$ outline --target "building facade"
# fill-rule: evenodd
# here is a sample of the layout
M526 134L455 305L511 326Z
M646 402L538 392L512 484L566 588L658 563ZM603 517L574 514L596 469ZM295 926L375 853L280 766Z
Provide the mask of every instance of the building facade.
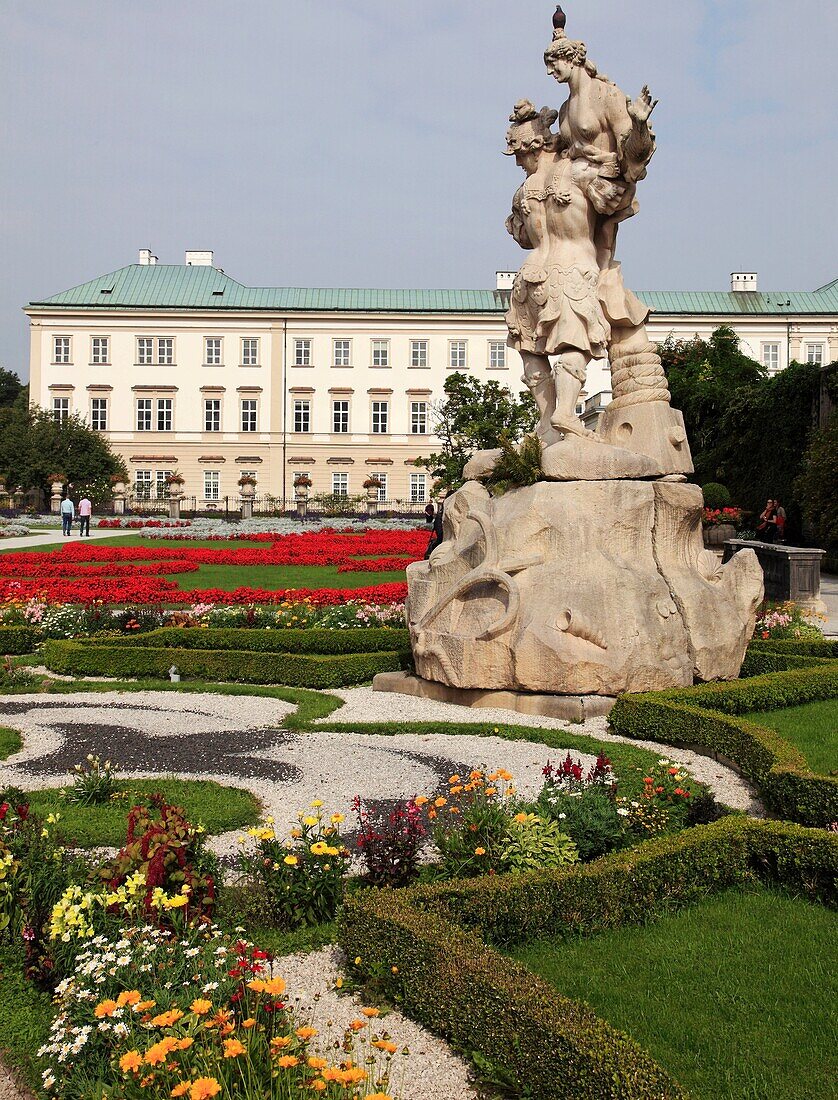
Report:
M381 500L420 502L428 499L432 479L413 462L437 449L435 414L447 375L459 370L521 390L520 356L506 346L505 316L510 274L499 272L495 290L342 290L245 287L214 266L212 252L187 252L185 265L163 265L146 249L138 262L26 307L30 325L30 398L60 418L78 412L123 456L138 494L161 494L168 473L177 469L185 478L185 491L207 505L238 493L238 480L243 473L255 474L258 494L292 498L294 478L307 473L315 493L362 494L362 482L374 474L382 483ZM793 360L825 363L838 359L838 280L814 292L760 293L753 273L733 275L730 293L647 292L638 294L653 310L649 325L651 339L707 337L722 323L735 328L744 351L777 372ZM592 421L610 398L607 364L592 364L584 396L586 420Z

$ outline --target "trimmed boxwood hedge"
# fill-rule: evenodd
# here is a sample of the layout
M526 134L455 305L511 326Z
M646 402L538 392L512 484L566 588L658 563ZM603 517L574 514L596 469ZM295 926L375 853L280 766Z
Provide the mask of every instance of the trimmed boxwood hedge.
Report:
M838 867L838 835L792 825L733 817L638 846L571 870L482 878L397 891L364 891L346 899L340 931L340 944L362 974L383 983L386 993L413 1016L466 1051L475 1051L506 1070L532 1100L659 1100L686 1096L678 1084L636 1042L605 1023L586 1005L564 997L522 965L498 953L488 942L507 945L547 935L588 934L623 924L637 923L702 899L710 893L753 882L755 878L782 885L828 904L835 904L835 878Z
M94 645L76 641L48 640L43 648L44 664L52 671L64 674L167 678L169 668L174 664L182 676L221 682L232 681L260 684L278 684L322 689L358 684L369 680L378 673L407 667L410 653L388 652L327 655L276 653L241 650L214 650L175 648L156 648L116 644Z
M33 651L36 645L37 637L35 630L31 627L19 626L0 626L0 655L13 655L29 653Z
M261 628L188 628L166 627L144 633L118 637L91 637L88 644L103 646L198 649L333 655L355 653L376 653L407 650L411 647L407 629L380 628L360 628L338 629L312 628L303 629L287 628L272 630Z
M801 752L778 733L737 716L748 712L778 709L838 697L838 662L829 661L808 669L774 673L737 681L707 684L673 691L620 696L609 718L612 729L623 736L692 748L732 762L757 789L767 808L781 817L808 825L824 826L838 819L838 778L813 774Z

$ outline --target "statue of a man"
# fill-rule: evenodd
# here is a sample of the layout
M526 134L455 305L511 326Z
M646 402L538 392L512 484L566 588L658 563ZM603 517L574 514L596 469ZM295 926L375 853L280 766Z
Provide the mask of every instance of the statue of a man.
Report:
M510 345L522 354L525 382L533 393L541 415L537 431L545 446L567 436L603 439L586 429L575 411L591 359L624 360L620 368L628 376L613 380L616 398L620 380L636 400L668 400L668 391L659 360L644 332L648 309L623 284L619 265L613 261L618 223L636 212L636 182L644 177L656 145L648 121L655 104L647 88L632 102L587 59L586 46L567 38L560 8L554 19L554 40L544 55L549 73L569 86L570 96L559 112L545 108L538 112L529 100L516 103L507 137L507 155L513 155L528 177L516 194L506 227L520 245L532 252L515 279L507 319ZM558 133L550 129L558 118Z

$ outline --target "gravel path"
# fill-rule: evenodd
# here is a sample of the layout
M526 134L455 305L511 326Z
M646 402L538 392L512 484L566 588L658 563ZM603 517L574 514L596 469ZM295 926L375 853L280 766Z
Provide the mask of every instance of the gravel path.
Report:
M388 1039L397 1044L400 1052L393 1057L389 1092L403 1100L416 1100L421 1097L431 1100L470 1100L478 1095L470 1083L470 1072L467 1063L452 1053L447 1044L398 1011L394 1010L371 1021L371 1037ZM273 971L285 979L289 988L287 1002L292 1010L319 1030L312 1045L325 1056L334 1055L334 1045L342 1040L344 1031L352 1020L363 1019L359 1011L364 1002L356 996L338 995L335 983L342 970L342 953L336 948L325 948L312 954L288 956L276 960ZM380 1054L378 1065L384 1064Z

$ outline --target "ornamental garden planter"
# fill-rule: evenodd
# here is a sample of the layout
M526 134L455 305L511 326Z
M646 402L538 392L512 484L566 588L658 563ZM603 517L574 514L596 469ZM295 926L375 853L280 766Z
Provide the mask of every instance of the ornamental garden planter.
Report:
M735 536L736 530L734 524L717 524L704 526L703 531L704 546L710 548L717 548L721 549L727 541Z

